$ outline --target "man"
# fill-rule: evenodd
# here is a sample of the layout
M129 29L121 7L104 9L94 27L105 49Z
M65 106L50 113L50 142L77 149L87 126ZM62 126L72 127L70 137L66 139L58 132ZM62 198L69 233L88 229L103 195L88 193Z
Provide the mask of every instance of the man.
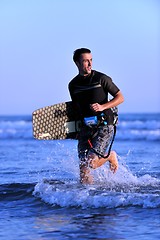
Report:
M114 130L113 121L113 112L110 110L124 101L123 95L119 89L112 81L110 77L102 73L92 70L92 55L90 50L85 48L81 48L74 51L73 60L78 68L79 74L69 82L69 89L72 100L75 107L78 111L82 122L82 126L78 138L78 154L80 161L80 177L81 183L88 184L93 183L93 177L91 176L90 169L95 169L101 166L107 161L109 161L111 171L116 172L118 165L117 156L115 151L111 151L107 157L104 156L107 149L112 139ZM112 94L113 98L112 100L108 101L108 94Z

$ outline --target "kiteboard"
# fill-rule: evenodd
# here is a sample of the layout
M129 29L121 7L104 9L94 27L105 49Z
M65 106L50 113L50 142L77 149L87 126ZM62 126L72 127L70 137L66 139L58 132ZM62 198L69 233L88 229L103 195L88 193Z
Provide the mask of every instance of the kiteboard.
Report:
M59 103L49 106L41 108L36 110L32 113L33 133L34 138L41 140L47 140L66 139L76 139L78 131L80 130L81 122L81 121L76 119L78 119L78 113L73 107L73 105L71 101L67 102Z

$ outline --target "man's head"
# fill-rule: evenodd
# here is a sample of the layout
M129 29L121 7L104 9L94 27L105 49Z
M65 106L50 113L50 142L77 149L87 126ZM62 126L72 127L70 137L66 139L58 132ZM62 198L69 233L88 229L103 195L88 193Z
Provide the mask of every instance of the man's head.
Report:
M76 50L75 49L73 56L73 60L77 66L80 74L81 75L85 76L91 73L92 67L92 55L90 50L86 48L81 48Z

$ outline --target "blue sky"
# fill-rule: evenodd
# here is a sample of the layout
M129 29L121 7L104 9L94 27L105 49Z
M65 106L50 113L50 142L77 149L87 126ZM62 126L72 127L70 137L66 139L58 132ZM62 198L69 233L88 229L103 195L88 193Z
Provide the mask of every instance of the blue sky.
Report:
M70 100L68 89L68 83L77 73L77 69L72 60L73 51L77 48L82 47L86 47L92 49L93 61L93 69L103 72L112 77L113 81L117 84L123 93L126 101L119 107L119 111L123 113L134 112L160 112L160 69L159 65L160 59L160 0L67 0L0 0L0 81L1 85L0 104L0 115L13 114L31 114L35 109L56 103Z

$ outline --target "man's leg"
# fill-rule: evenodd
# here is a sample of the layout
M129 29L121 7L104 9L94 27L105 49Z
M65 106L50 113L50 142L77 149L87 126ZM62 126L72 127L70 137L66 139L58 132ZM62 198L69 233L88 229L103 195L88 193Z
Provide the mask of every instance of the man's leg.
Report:
M83 184L92 184L93 182L93 176L91 175L91 171L89 165L88 156L88 152L90 148L89 143L88 145L88 140L90 136L91 128L87 127L88 126L83 126L79 134L78 145L78 156L80 161L79 165L80 171L80 182Z
M114 174L118 169L118 164L117 155L115 151L111 151L109 156L107 157L109 158L103 158L99 157L95 154L94 153L90 153L89 156L88 155L90 161L89 166L94 169L95 169L101 166L108 161L109 161L110 165L110 169Z
M80 182L83 184L92 184L93 182L93 177L90 172L90 167L87 165L90 165L86 162L82 161L80 163Z
M106 149L108 148L111 143L112 137L113 139L114 127L111 125L107 126L103 126L99 127L97 131L97 135L92 139L93 150L91 148L88 154L88 156L90 164L89 164L91 168L95 169L101 166L106 162L109 161L111 171L116 172L118 168L118 164L117 155L115 151L111 151L109 156L106 158L105 158L98 156L98 152L99 153L105 156ZM97 153L97 155L94 151L94 149Z
M118 170L118 164L117 155L115 151L111 151L111 152L108 158L100 158L95 154L90 154L88 155L88 159L84 160L81 160L80 165L80 182L83 184L93 184L94 181L93 177L90 172L90 168L95 169L101 166L108 161L109 161L110 166L110 170L114 173Z

